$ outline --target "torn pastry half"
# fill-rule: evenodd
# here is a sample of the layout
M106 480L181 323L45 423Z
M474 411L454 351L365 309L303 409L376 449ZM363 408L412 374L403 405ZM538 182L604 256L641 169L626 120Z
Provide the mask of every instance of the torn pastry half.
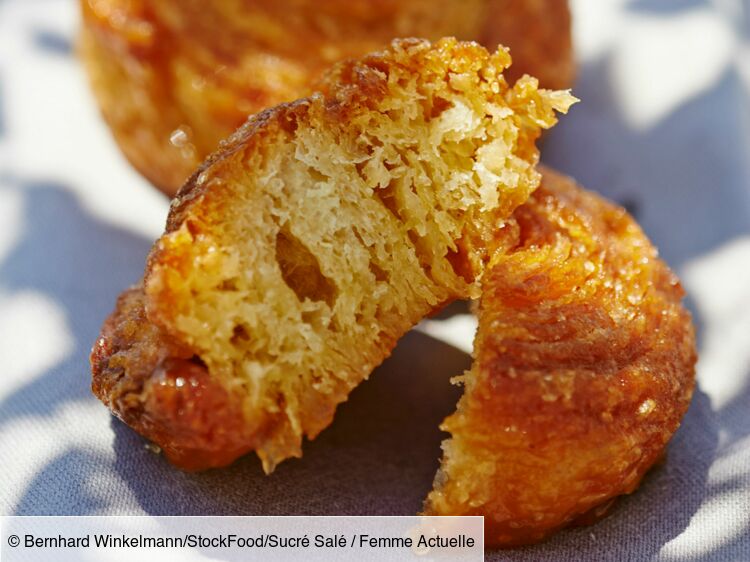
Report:
M466 389L455 411L441 426L451 437L443 443L444 457L424 509L428 515L484 515L486 545L513 546L539 541L564 526L601 517L617 496L635 491L645 473L659 460L689 406L695 381L696 346L691 316L682 304L683 288L629 213L554 171L544 168L542 185L503 227L504 239L483 277L472 368L459 379Z
M511 60L503 47L492 54L477 44L445 39L433 43L423 40L396 40L384 51L337 65L324 80L321 91L305 99L275 107L250 118L189 180L172 203L166 229L149 256L142 283L122 294L92 351L93 391L118 417L160 446L172 463L190 470L226 465L245 453L256 451L268 473L283 459L300 456L303 438L312 439L331 422L336 406L388 356L398 339L424 317L454 299L478 296L480 279L506 222L538 185L536 137L556 122L555 110L565 112L575 100L567 91L540 90L536 79L525 76L510 86L503 75Z

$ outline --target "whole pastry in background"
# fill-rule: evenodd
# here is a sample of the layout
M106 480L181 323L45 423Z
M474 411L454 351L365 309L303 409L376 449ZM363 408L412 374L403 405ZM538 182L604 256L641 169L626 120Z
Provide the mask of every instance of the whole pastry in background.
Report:
M252 114L271 106L310 95L323 70L343 58L358 57L387 45L394 37L421 37L432 40L447 36L479 40L493 52L499 43L509 46L515 62L508 76L511 83L526 72L540 79L542 87L560 89L569 87L574 73L567 0L212 0L81 0L83 23L80 50L101 110L124 154L137 169L161 190L172 196L202 160Z
M676 277L658 257L656 250L626 211L577 186L572 180L545 169L541 186L503 228L505 239L483 278L473 365L463 378L465 392L454 414L441 426L452 435L443 445L444 458L424 511L431 515L485 515L486 544L508 546L538 541L585 514L599 516L614 497L634 491L645 473L659 459L689 405L694 385L695 341L690 315L680 303L684 293Z
M526 76L510 87L502 74L511 59L501 48L492 56L480 45L445 39L433 44L423 40L398 40L382 52L335 66L314 96L257 113L196 172L172 203L166 231L152 249L142 285L123 294L92 352L93 392L127 423L162 447L169 459L182 468L198 469L224 465L254 449L269 472L283 459L300 455L303 438L313 438L330 423L337 405L387 357L398 339L424 317L454 299L479 295L477 283L501 232L499 227L539 184L535 141L575 99L566 92L539 90L535 79Z

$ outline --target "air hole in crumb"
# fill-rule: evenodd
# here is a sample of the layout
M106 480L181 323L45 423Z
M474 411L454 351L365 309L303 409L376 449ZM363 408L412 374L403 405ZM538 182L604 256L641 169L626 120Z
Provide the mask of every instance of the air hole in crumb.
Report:
M195 236L200 233L200 229L198 225L192 220L188 219L185 224L186 224L188 230L192 236Z
M207 366L200 356L196 355L193 355L188 361L193 364L203 368L207 368Z
M435 97L430 111L430 118L435 118L442 114L446 110L452 106L452 102L439 97Z
M279 265L283 279L289 288L297 295L301 303L306 299L319 302L324 302L332 307L336 294L336 286L332 281L323 275L317 259L302 242L292 235L288 229L283 229L277 234L276 243L276 259Z
M379 265L372 261L370 261L369 266L370 271L373 273L377 281L388 281L390 276L388 272L381 268Z
M341 330L339 330L339 325L337 321L337 317L334 315L332 315L326 327L326 329L330 331L330 332L337 333Z
M407 234L414 247L418 252L421 245L421 238L414 230L410 229Z
M448 250L446 257L455 273L462 278L468 283L473 283L473 277L467 253L459 242L457 250Z
M331 179L328 176L313 168L310 168L309 171L310 178L315 182L326 182Z
M402 221L393 186L391 182L389 185L375 191L376 194L383 205L399 222Z
M231 339L231 344L236 344L241 341L246 342L250 340L249 334L243 325L236 325L233 330L233 333Z
M408 237L411 242L418 260L425 274L428 278L432 278L432 263L433 255L427 244L419 235L416 231L410 229L407 233Z
M303 311L301 314L301 318L304 323L311 325L315 324L315 320L319 316L316 312L312 311Z
M414 251L417 255L417 259L424 270L429 276L429 273L432 269L432 252L427 244L417 232L413 229L409 229L406 234L409 236L409 240L414 248Z
M217 287L218 290L223 291L237 291L236 279L226 279L221 282Z

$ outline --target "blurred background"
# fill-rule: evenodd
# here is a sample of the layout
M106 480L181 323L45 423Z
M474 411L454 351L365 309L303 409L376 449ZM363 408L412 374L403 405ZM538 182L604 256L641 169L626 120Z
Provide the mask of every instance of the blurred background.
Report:
M474 320L466 311L422 323L343 408L335 424L305 450L305 463L287 462L269 479L262 477L256 458L244 459L225 470L196 475L178 473L146 449L142 440L114 419L89 391L88 352L119 291L138 280L149 246L162 230L169 202L127 163L101 118L75 50L80 20L78 3L71 0L0 0L0 464L3 468L0 505L2 514L236 514L271 513L410 514L417 511L431 482L439 454L439 421L451 411L458 394L446 382L469 365ZM590 528L566 531L543 545L501 554L504 560L648 559L665 560L750 560L750 1L734 0L574 0L571 5L578 72L573 92L581 100L545 139L542 160L630 209L685 284L699 334L698 389L691 409L669 449L668 460L648 477L640 491L622 501L608 519ZM334 468L325 461L334 449L347 460ZM406 376L414 382L400 396L393 393ZM339 471L336 487L318 475ZM393 403L393 412L385 416L379 405Z

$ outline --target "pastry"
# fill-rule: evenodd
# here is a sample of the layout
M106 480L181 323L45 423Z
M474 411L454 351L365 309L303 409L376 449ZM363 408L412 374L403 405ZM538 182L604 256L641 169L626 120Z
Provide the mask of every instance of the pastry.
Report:
M442 464L424 510L429 515L485 515L486 545L511 546L535 542L582 517L593 519L602 515L615 497L634 491L649 468L659 460L688 407L694 386L696 351L692 320L681 302L685 292L629 213L550 170L544 170L542 185L502 228L505 238L483 277L472 368L461 378L465 391L454 413L441 427L452 435L445 443Z
M80 51L102 113L126 157L146 178L171 197L199 164L254 112L312 94L323 71L344 58L359 57L386 46L394 37L422 37L433 41L445 36L479 40L493 52L500 42L509 46L516 62L507 76L512 84L526 72L539 78L543 87L558 89L570 87L573 71L569 14L566 0L213 0L81 0L83 18Z
M124 293L92 351L93 390L118 416L161 447L172 463L190 470L225 465L246 452L256 451L268 473L283 459L300 455L303 437L312 439L331 422L336 406L387 357L398 339L422 318L454 299L478 296L478 281L502 231L499 227L538 185L536 138L575 100L568 92L539 90L535 78L523 78L510 87L502 75L511 60L503 48L492 55L477 44L445 39L432 44L424 40L397 40L385 51L336 65L315 95L256 114L198 169L172 202L166 229L151 251L142 285Z

